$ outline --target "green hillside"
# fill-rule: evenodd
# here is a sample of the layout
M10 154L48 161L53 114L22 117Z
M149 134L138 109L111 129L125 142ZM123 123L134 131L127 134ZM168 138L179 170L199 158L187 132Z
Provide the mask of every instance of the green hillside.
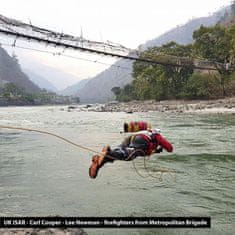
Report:
M122 89L117 87L113 90L118 101L142 100L153 99L157 100L172 99L205 99L218 98L235 95L235 74L234 70L235 66L235 1L231 6L231 10L224 15L215 26L208 27L202 26L193 32L193 44L181 45L175 42L171 42L160 46L150 48L141 53L140 57L155 60L174 62L177 60L181 63L185 63L188 65L183 67L178 67L147 64L142 62L135 62L133 65L133 79L132 83L127 85ZM200 70L192 69L196 59L208 61L216 68L216 71Z

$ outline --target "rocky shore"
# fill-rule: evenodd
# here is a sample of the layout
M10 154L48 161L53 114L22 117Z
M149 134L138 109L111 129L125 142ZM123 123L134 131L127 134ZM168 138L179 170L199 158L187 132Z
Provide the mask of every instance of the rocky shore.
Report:
M133 101L125 103L111 102L102 106L100 111L109 112L128 112L126 113L141 112L155 111L164 112L175 112L179 113L192 112L205 112L224 113L228 112L231 113L235 113L235 96L230 98L219 99L213 100L172 100L160 101L158 102L153 100L143 101Z
M87 234L83 229L77 228L43 228L30 228L24 229L18 228L20 229L0 229L0 234L3 235L87 235Z

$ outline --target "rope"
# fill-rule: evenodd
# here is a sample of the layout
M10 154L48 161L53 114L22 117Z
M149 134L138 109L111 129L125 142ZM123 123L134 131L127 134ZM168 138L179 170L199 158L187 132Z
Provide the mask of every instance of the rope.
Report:
M162 177L164 173L169 173L169 174L176 182L176 178L175 175L176 171L168 168L162 167L159 168L160 176L158 177L150 173L147 167L146 162L146 156L144 159L144 167L146 171L150 177L158 179L160 181L162 181ZM174 176L171 174L174 173Z
M92 152L96 154L100 155L100 152L96 151L92 149L78 144L68 139L61 136L47 131L43 131L41 130L28 128L18 127L10 126L0 125L0 128L6 129L19 130L33 132L35 132L52 136L62 140L74 146L82 149L88 151ZM110 155L106 155L109 159L115 160L119 160L118 159Z
M132 165L133 165L134 169L139 176L143 178L147 178L149 176L145 176L140 173L136 167L135 163L133 162L135 162L133 158ZM136 150L134 151L129 155L128 160L132 158L135 153L139 151L140 152L144 155L146 154L144 152L143 150ZM144 156L144 160L145 158L145 156Z
M147 156L145 156L145 152L143 150L140 149L133 151L127 159L130 160L133 156L135 154L138 152L142 153L139 155L144 157L144 169L146 170L147 174L146 176L142 175L138 170L135 165L134 160L132 162L134 169L139 176L143 178L147 178L149 177L157 179L160 181L162 181L162 177L164 173L169 173L170 176L176 180L176 177L173 177L172 173L176 173L175 170L174 170L167 168L163 167L165 168L160 167L157 171L160 172L160 176L159 177L154 175L150 173L147 167L146 163L146 159L151 159Z
M133 160L132 161L132 162L134 169L139 176L143 178L152 177L152 178L156 178L160 180L162 180L162 177L163 173L169 173L171 176L171 173L175 173L175 171L167 168L160 168L159 171L161 173L159 178L151 174L147 168L146 163L146 158L145 153L143 150L137 149L132 152L125 161ZM88 151L92 152L99 155L101 154L99 152L92 149L78 144L68 139L56 134L46 131L44 131L36 129L27 128L10 126L0 125L0 128L5 129L19 130L32 132L36 132L42 134L49 135L57 138L74 146L82 149ZM146 171L149 174L146 176L142 175L137 169L134 162L134 155L139 152L140 153L139 155L144 157L144 167ZM106 157L113 160L120 160L108 154L107 153Z
M8 126L0 125L0 128L9 129L18 130L37 132L39 133L48 135L53 136L62 140L70 144L82 149L98 154L100 154L100 153L94 150L83 146L69 140L63 137L53 133L45 131L35 129L27 128L18 127Z

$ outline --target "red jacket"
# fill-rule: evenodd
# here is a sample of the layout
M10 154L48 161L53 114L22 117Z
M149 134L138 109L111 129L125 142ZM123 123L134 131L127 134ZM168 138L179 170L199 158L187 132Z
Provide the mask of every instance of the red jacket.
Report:
M156 135L155 135L158 145L162 146L167 152L171 152L173 151L173 147L162 135L158 134Z
M162 135L157 133L158 134L152 134L151 138L149 135L140 133L142 134L138 134L138 136L140 136L147 141L148 145L146 150L146 154L149 155L154 151L156 150L156 149L159 145L163 148L168 152L172 152L173 151L173 147Z

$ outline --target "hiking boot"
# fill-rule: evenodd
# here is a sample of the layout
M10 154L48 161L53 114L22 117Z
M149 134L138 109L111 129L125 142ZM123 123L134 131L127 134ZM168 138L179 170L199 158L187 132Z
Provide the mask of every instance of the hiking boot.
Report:
M111 152L110 146L105 146L107 147L104 147L101 153L101 156L97 155L94 155L92 158L92 163L89 169L89 174L90 178L96 178L99 170L105 163L109 162L113 162L114 161L105 155L107 155L110 150Z
M90 178L94 178L92 179L96 178L97 175L103 161L103 157L102 157L98 155L94 155L92 158L92 163L89 169L89 174Z
M110 154L111 150L110 146L107 146L103 147L101 154L102 158L103 157L102 161L100 161L100 168L105 164L109 162L113 162L114 160L112 156Z

